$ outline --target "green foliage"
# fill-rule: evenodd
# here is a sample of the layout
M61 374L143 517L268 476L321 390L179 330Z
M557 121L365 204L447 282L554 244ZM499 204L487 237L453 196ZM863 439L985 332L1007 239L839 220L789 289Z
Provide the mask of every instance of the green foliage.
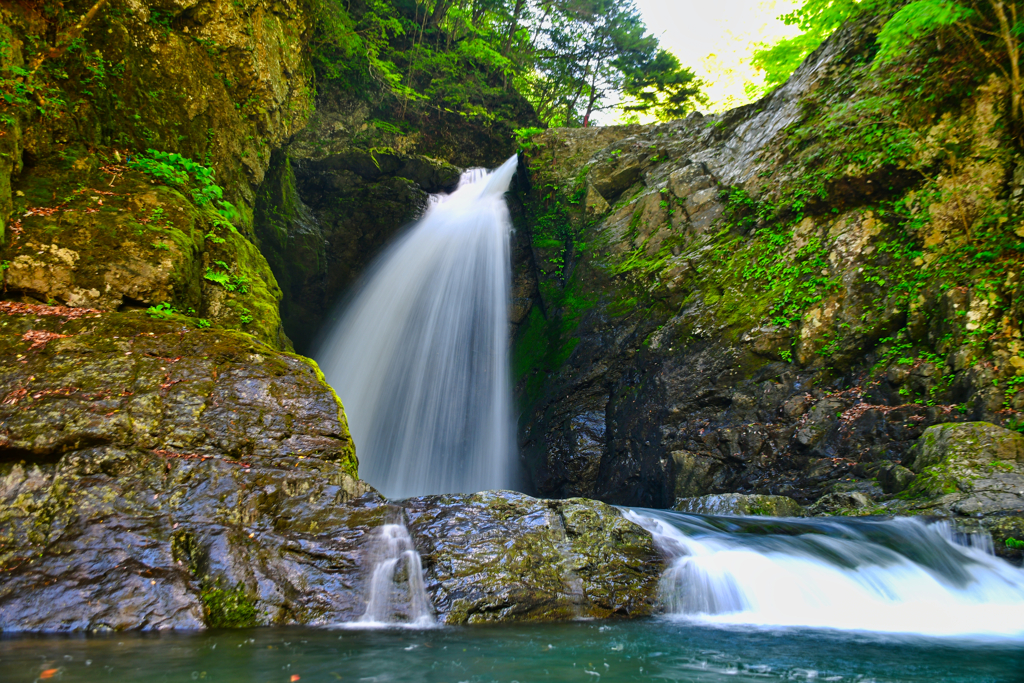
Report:
M233 292L233 286L231 282L231 278L228 273L207 268L204 274L205 279L215 283L219 284L226 289Z
M972 10L949 0L916 0L899 9L885 25L878 36L879 50L875 67L882 63L896 59L908 50L916 40L935 31L968 18L973 14Z
M793 234L792 225L775 219L777 209L770 202L755 200L742 190L734 190L726 193L727 220L736 228L746 231L753 229L759 224L765 225L756 232L756 238L746 243L733 257L743 280L773 293L768 311L771 324L786 327L799 321L806 310L823 299L825 295L840 288L840 283L828 275L828 249L816 234L807 237L804 245L798 249L792 248Z
M389 120L414 121L429 114L452 114L486 124L500 119L513 120L516 113L507 91L517 89L533 104L542 121L550 125L586 125L594 112L609 107L620 98L611 96L625 90L634 111L651 111L667 118L688 112L699 96L700 84L671 54L658 50L658 41L648 34L631 0L574 0L565 3L536 0L438 0L434 2L372 0L351 4L328 0L307 0L315 21L312 49L314 69L321 84L331 83L359 94L381 110L390 109ZM392 123L392 129L378 128L386 134L400 135L405 129Z
M518 128L512 132L519 149L524 152L530 152L535 150L539 147L539 143L533 142L533 138L542 133L545 129L533 127Z
M813 31L788 38L784 38L771 45L761 44L753 53L750 62L753 67L764 74L764 83L760 91L753 94L764 95L782 85L800 65L808 55L822 43L823 37Z
M701 101L700 84L690 69L682 68L675 57L659 48L657 39L648 34L636 8L630 0L577 0L569 3L540 3L547 19L532 27L536 50L531 69L521 72L515 83L534 106L542 120L549 125L569 126L588 125L594 112L613 106L610 102L612 94L624 93L625 113L651 112L663 118L678 117L691 110L695 102Z
M622 91L633 101L621 106L624 112L653 113L661 120L669 120L681 118L693 110L697 103L707 105L708 101L700 88L703 84L690 68L683 68L675 56L663 50L659 50L653 59L644 60L632 68L626 70Z
M358 88L365 92L368 87L392 94L415 98L419 95L403 83L403 74L388 57L392 40L405 35L407 26L391 2L380 0L368 0L359 16L355 15L335 0L311 0L310 7L314 18L315 28L311 43L315 72L321 80L336 82L343 87Z
M1024 549L1024 541L1018 540L1012 537L1005 539L1006 547L1014 549Z
M224 270L219 270L208 267L204 273L204 279L220 285L230 292L248 293L250 288L250 281L243 275L228 273L229 267L224 261L216 261L215 264Z
M213 202L216 206L216 211L227 221L239 220L239 214L236 208L229 202L223 200L223 189L215 183L214 170L178 154L149 149L145 154L138 154L129 159L128 166L142 172L167 185L189 191L193 201L199 206L204 206Z
M782 39L773 44L760 44L752 55L751 64L764 74L764 86L760 94L766 94L785 82L806 57L847 20L862 15L885 13L898 0L805 0L800 7L780 18L786 25L799 27L801 33L796 36Z
M914 0L901 7L884 26L878 37L879 51L876 67L883 63L895 61L907 53L924 38L934 36L941 42L944 35L958 39L962 48L975 58L983 58L989 66L997 69L1009 84L1011 100L1010 120L1019 125L1024 114L1024 82L1021 71L1022 62L1021 38L1024 34L1024 10L1018 2L1005 2L1001 0L965 0L961 3L950 0Z
M150 307L146 310L146 314L150 317L156 319L165 320L169 319L178 312L169 302L164 302Z

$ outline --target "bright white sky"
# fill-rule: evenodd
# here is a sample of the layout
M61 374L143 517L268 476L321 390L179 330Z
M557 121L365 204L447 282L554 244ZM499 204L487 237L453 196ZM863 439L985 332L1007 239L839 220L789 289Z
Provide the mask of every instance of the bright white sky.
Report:
M762 42L770 44L779 38L794 35L799 31L782 23L776 17L789 12L802 3L796 0L635 0L649 31L659 38L662 47L674 53L683 65L691 68L708 83L706 91L711 100L710 111L717 112L748 103L743 86L748 82L760 83L762 78L746 63L756 44Z

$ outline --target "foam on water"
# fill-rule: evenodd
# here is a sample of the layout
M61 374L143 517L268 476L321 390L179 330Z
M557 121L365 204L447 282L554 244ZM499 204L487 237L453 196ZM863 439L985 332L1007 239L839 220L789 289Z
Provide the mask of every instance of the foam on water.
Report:
M822 628L935 636L962 636L1024 639L1024 572L991 554L991 542L983 536L978 543L956 534L948 523L928 523L915 519L840 521L710 517L646 510L625 513L654 534L657 545L671 559L661 582L661 596L669 615L675 618L717 624Z
M494 171L468 170L453 194L434 196L424 216L377 260L315 357L344 404L359 457L361 476L390 498L441 493L469 492L510 487L513 439L508 356L508 309L510 292L509 213L503 196L518 165L514 156Z

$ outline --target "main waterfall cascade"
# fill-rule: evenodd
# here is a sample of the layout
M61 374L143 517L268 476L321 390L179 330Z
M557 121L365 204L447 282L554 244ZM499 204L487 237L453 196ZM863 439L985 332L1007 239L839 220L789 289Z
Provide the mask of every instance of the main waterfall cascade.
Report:
M1024 639L1024 571L992 555L989 536L959 536L947 522L928 523L912 517L887 520L805 520L699 516L663 511L625 511L626 516L649 530L669 562L661 583L661 600L671 617L712 624L818 628L941 636L974 636Z
M390 498L508 488L512 479L513 426L508 360L508 309L510 293L510 216L503 196L518 165L514 156L493 172L477 169L466 172L453 194L434 196L424 216L377 259L315 357L343 402L359 455L361 476Z

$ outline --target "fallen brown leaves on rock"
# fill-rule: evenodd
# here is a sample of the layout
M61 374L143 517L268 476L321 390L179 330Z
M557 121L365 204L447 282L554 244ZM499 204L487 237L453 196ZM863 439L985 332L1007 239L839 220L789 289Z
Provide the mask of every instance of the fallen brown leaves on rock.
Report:
M27 304L10 301L0 301L0 312L8 315L21 314L27 314L58 317L66 318L66 320L82 318L90 314L99 314L100 310L89 308L76 308L58 305Z
M22 335L22 341L32 342L28 350L43 349L49 341L59 338L66 338L70 335L67 335L40 330L29 330Z

